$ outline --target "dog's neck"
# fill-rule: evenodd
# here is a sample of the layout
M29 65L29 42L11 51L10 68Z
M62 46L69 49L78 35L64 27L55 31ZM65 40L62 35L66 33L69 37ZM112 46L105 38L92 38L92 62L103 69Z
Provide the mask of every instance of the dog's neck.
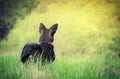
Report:
M45 43L41 42L43 43L40 43L40 45L44 51L49 52L54 49L54 46L50 43L48 43L44 42Z
M53 46L53 43L51 42L40 42L40 44L48 44Z

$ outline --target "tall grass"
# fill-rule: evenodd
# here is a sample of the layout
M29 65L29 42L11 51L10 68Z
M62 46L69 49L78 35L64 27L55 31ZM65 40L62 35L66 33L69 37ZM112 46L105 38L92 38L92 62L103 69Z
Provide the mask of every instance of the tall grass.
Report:
M48 64L44 66L41 66L40 63L38 63L30 62L26 64L22 64L19 60L19 59L18 55L17 57L13 55L6 55L4 56L0 56L0 75L0 79L14 79L12 78L19 79L118 79L120 78L120 74L119 70L120 66L119 66L120 64L118 60L120 58L112 56L107 58L103 57L105 56L92 57L89 56L85 58L79 59L81 58L72 57L68 58L70 57L60 59L56 59L54 63Z

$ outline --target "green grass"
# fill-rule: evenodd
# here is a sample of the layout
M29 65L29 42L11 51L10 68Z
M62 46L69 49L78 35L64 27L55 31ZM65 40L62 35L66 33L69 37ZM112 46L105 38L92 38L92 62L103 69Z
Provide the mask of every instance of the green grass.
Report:
M40 63L35 63L31 62L26 64L22 64L19 59L19 56L13 55L8 55L4 56L0 56L0 70L1 76L0 74L0 79L14 79L12 78L19 79L119 79L120 77L120 62L118 60L120 59L117 57L113 56L106 58L104 56L92 57L89 56L84 58L69 57L60 59L59 58L55 60L55 62L48 65L48 64L44 66L41 66Z
M35 9L28 15L22 19L18 19L10 33L8 37L8 41L4 40L0 42L0 79L119 79L120 77L120 63L119 61L120 59L117 54L120 49L119 46L119 31L120 29L118 28L120 24L119 23L116 18L117 16L114 14L117 12L116 7L114 3L110 3L110 4L104 2L104 0L98 1L100 0L90 0L92 1L87 0L83 1L84 0L75 0L77 1L72 0L68 1L61 0L56 3L51 3L46 6L46 9L44 6L48 3L43 1L36 9ZM38 43L40 34L39 31L39 25L41 22L45 24L48 28L53 25L53 24L58 23L58 29L55 35L54 46L56 48L54 48L56 56L56 61L51 64L46 65L42 67L40 64L36 64L32 62L23 65L20 60L20 56L22 51L23 46L27 43L32 43L30 42ZM116 39L117 37L117 42L112 39ZM41 13L41 7L43 11Z

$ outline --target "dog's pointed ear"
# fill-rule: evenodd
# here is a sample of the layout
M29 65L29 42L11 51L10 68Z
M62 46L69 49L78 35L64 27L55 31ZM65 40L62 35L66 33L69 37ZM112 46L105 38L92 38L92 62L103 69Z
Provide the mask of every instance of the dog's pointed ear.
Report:
M58 27L58 24L55 24L51 27L50 28L52 31L52 35L54 35L55 34Z
M46 29L46 28L43 23L40 23L39 30L40 34L41 32L41 31Z

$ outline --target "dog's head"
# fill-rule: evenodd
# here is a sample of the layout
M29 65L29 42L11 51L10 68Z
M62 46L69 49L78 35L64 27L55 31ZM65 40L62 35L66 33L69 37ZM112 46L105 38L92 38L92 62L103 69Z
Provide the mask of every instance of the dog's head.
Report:
M41 42L46 43L52 43L54 40L54 34L55 34L58 27L58 24L55 24L48 29L43 25L45 24L40 23L39 32L41 33L39 41L39 42L43 43Z

